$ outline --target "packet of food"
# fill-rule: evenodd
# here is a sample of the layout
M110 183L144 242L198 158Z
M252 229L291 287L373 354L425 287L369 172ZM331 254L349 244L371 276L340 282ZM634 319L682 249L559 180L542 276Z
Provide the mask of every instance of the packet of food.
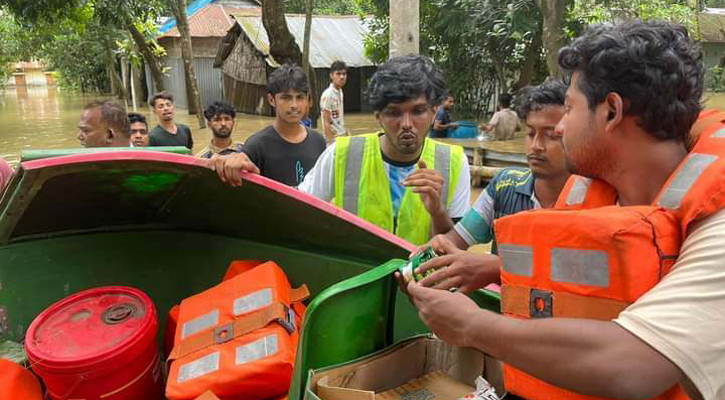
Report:
M496 393L495 388L490 385L485 379L479 376L475 382L476 386L476 390L472 393L468 395L462 397L457 400L500 400L499 396Z
M413 256L406 264L399 268L399 271L403 277L404 281L407 283L413 280L417 282L421 280L426 276L431 274L436 270L430 269L423 274L415 273L416 268L431 259L438 256L430 245L420 252Z

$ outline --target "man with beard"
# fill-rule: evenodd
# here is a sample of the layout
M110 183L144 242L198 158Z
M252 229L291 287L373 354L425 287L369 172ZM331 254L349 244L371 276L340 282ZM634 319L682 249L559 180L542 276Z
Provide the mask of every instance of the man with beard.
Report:
M566 168L561 136L555 133L555 128L564 113L565 83L555 79L549 79L540 85L521 89L517 97L519 116L525 121L528 168L512 167L505 168L496 174L474 204L452 230L443 235L436 236L430 243L434 248L439 248L442 241L449 241L457 248L464 250L475 244L493 242L492 253L497 253L493 230L494 220L526 210L553 207L570 174Z
M192 132L188 126L181 124L177 124L173 121L174 117L175 108L172 95L164 90L154 95L151 100L150 104L160 123L151 131L149 141L149 146L183 146L192 149L193 143Z
M274 109L276 117L274 123L251 136L245 143L243 151L259 169L262 175L291 186L297 186L302 182L305 176L313 167L326 146L325 141L321 134L305 126L301 122L308 114L310 102L309 86L306 74L298 65L285 64L276 69L268 78L267 87L267 100Z
M372 78L369 87L370 101L382 131L373 134L340 137L326 149L299 189L327 201L333 200L334 204L415 244L426 243L434 234L448 232L453 226L449 215L455 219L462 217L470 202L470 179L468 163L462 148L435 142L427 137L436 109L445 96L445 83L442 73L429 58L421 56L394 57L379 68Z
M559 52L559 63L570 75L564 114L555 131L561 135L568 169L573 173L554 209L515 214L495 222L500 257L480 254L470 269L454 265L462 252L450 246L441 249L444 254L422 265L417 272L437 270L419 282L404 286L419 310L419 315L437 336L455 346L473 347L505 362L504 379L508 392L530 400L641 399L725 399L725 267L725 113L701 109L704 75L701 52L684 27L663 22L635 22L594 26ZM467 292L494 282L502 284L502 315L483 310L464 294L448 292L453 286Z
M197 154L197 157L204 158L210 158L215 154L224 155L241 152L243 147L243 143L233 141L231 136L234 128L236 112L233 107L223 102L217 101L209 106L204 112L207 123L213 135L210 145Z

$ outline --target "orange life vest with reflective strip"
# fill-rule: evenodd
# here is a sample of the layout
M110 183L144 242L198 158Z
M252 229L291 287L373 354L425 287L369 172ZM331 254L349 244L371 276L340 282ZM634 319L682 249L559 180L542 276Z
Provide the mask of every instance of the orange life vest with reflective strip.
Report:
M689 153L670 177L651 206L616 207L617 192L605 182L576 176L571 177L559 197L555 209L530 211L499 219L494 223L502 264L501 276L502 312L510 316L524 318L559 317L611 320L655 285L670 271L693 224L725 207L725 113L711 110L701 113L691 132L692 142ZM504 365L504 379L507 391L531 400L594 400L599 398L581 395L546 383L508 365ZM678 385L656 398L660 400L683 400L688 398Z
M183 300L180 305L174 347L169 357L171 362L165 396L171 400L194 399L209 389L223 400L244 400L267 399L285 394L290 386L301 322L301 301L310 296L306 287L292 289L282 269L273 262L267 262L231 278L204 292Z

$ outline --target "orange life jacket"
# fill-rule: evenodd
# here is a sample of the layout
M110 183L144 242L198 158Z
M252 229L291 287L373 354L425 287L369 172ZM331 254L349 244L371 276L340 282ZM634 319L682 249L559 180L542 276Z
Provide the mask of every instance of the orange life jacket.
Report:
M40 383L36 377L29 371L24 368L20 365L14 362L0 358L0 390L5 393L8 399L39 400L43 399Z
M173 348L176 334L176 329L178 324L179 310L179 305L177 304L172 307L168 312L165 326L163 348L164 358L168 358ZM264 263L264 261L254 260L237 260L231 262L222 280L225 281L230 279L259 265ZM300 303L295 303L295 307L298 304L304 311L304 306ZM298 313L298 309L294 310Z
M171 400L194 399L209 389L223 400L250 399L266 399L285 394L289 389L298 341L302 314L301 301L308 297L309 293L304 285L298 289L292 289L282 269L273 262L266 262L250 270L237 275L206 291L183 300L180 305L174 347L169 357L171 361L165 396Z
M497 220L495 226L502 266L502 313L521 318L562 317L610 320L658 283L671 269L678 256L681 245L695 223L725 207L725 112L705 111L699 117L691 132L690 152L668 179L652 206L618 207L616 191L605 182L576 176L570 178L560 196L554 209L525 212ZM599 398L581 395L546 383L508 365L504 365L504 378L507 391L531 400L594 400ZM688 399L678 385L656 398L660 400Z

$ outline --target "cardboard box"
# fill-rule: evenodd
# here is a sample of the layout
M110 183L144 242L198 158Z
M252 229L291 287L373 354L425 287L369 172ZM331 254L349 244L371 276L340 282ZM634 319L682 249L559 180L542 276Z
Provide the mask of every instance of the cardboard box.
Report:
M476 378L481 375L494 386L501 397L504 393L501 363L474 349L454 347L429 336L411 339L367 357L341 365L313 371L310 377L309 386L320 400L403 400L407 399L444 400L455 400L474 391Z
M210 391L206 391L206 392L196 398L195 400L220 400L215 394Z

